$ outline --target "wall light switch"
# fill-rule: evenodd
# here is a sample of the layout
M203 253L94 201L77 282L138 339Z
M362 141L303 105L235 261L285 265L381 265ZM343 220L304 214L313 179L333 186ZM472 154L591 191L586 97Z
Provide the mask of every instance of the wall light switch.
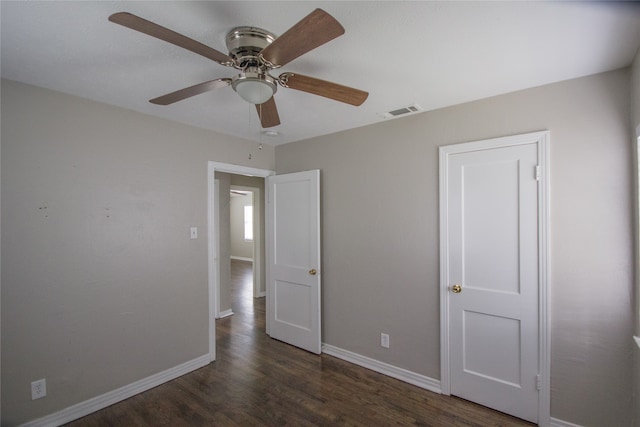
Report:
M382 333L381 334L381 346L384 348L388 348L390 347L389 336L388 334Z
M190 230L190 239L197 239L198 234L197 227L191 227Z

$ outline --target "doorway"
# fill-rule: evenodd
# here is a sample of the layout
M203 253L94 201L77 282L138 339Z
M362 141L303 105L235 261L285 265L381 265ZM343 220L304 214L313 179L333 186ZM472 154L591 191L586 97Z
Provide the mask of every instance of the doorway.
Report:
M265 214L264 207L265 182L264 178L254 177L247 177L239 175L230 175L230 234L230 254L231 260L250 262L252 269L252 294L254 298L260 298L266 296L264 269ZM236 185L239 183L255 185L255 187L246 185Z
M217 214L220 195L224 193L215 179L215 173L219 172L244 176L264 178L276 174L273 171L208 161L208 250L209 326L209 349L210 361L214 361L216 357L215 341L216 337L216 318L220 312L220 276L221 270L220 231L220 219ZM264 277L263 253L254 254L255 262L255 268L259 269L260 275Z
M209 348L210 362L216 359L215 336L215 315L220 304L220 277L222 256L218 237L222 230L218 216L219 195L228 194L215 179L216 172L266 178L265 198L270 200L265 219L265 230L268 235L264 242L270 247L264 250L267 260L265 291L267 296L265 330L269 336L318 354L321 350L321 321L320 298L321 293L320 244L320 171L316 170L285 174L273 177L276 172L233 165L209 162L208 171L209 201L208 205L209 323ZM288 261L307 261L297 265L279 265L280 260L290 264L287 260L286 254L295 254ZM260 262L261 257L256 257L256 262Z
M233 315L235 301L232 294L234 284L233 277L233 267L245 264L249 266L251 271L247 277L252 281L248 289L253 299L266 296L264 272L264 233L265 223L264 202L261 196L264 192L264 179L217 172L215 176L215 198L217 205L214 215L217 254L218 285L217 294L216 319ZM256 185L256 187L241 186L232 184L233 182Z
M547 286L548 226L548 149L549 131L440 147L441 373L442 394L452 394L529 421L544 424L549 422L549 348Z

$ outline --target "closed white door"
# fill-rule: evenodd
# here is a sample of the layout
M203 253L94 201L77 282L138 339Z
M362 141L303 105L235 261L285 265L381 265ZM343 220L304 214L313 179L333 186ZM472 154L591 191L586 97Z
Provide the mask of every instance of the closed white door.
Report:
M321 353L321 316L320 305L321 285L320 254L319 170L267 177L268 195L267 223L268 265L267 276L269 301L267 330L271 337L288 343L317 354Z
M450 393L532 422L539 422L539 244L538 221L539 163L537 142L487 149L476 146L468 151L449 153L446 157L445 195L446 213L444 234L446 251L445 256L446 297L448 318Z

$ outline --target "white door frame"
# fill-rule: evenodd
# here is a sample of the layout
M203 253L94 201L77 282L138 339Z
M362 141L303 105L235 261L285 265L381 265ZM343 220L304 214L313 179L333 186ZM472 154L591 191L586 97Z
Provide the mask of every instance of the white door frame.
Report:
M208 279L209 309L208 317L209 325L209 357L210 361L216 360L215 333L216 308L219 301L219 272L217 260L219 249L218 241L219 237L214 222L213 214L216 210L215 173L216 171L227 173L261 177L265 178L268 176L275 175L275 171L263 169L259 169L237 165L208 161L207 174L208 196L208 213L207 217L208 233Z
M445 146L439 148L439 187L440 243L440 309L441 363L441 393L450 396L451 385L450 381L449 320L449 302L450 292L448 292L449 281L448 272L448 203L446 191L448 187L448 156L453 154L526 144L536 143L538 148L539 172L538 210L539 268L539 358L540 387L538 419L539 425L550 425L550 344L549 321L549 158L549 147L550 135L549 130L531 133Z

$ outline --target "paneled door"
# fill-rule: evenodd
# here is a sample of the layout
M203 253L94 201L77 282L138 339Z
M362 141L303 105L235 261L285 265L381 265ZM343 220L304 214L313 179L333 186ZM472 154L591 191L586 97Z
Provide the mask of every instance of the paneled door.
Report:
M448 345L449 393L532 422L539 422L540 366L539 327L540 323L539 194L540 175L538 142L524 143L520 140L517 144L478 144L452 151L441 157L445 171L441 185L445 216L441 224L443 251L443 285L446 334L443 344Z
M267 221L268 267L267 271L269 307L267 332L272 337L317 354L321 353L321 312L320 229L319 194L320 170L301 172L267 177L268 196Z

